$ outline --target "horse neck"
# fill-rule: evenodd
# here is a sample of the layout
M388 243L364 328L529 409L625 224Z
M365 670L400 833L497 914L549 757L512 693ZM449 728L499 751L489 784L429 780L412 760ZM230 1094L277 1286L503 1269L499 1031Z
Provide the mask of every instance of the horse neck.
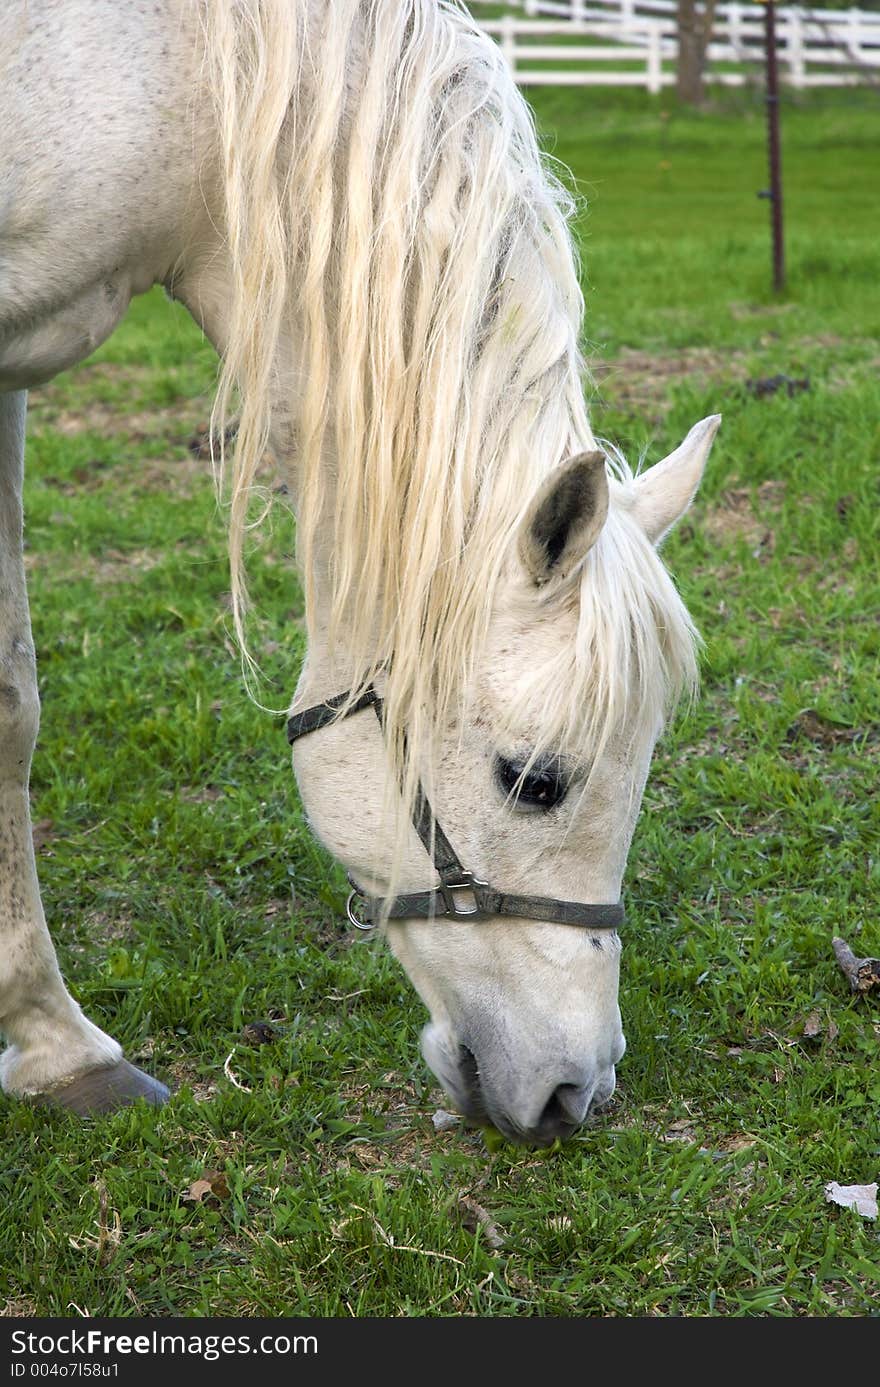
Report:
M351 623L344 618L334 624L332 619L333 595L334 510L335 468L328 466L328 494L324 516L316 531L311 552L310 573L303 576L308 582L310 596L307 627L308 645L306 658L297 690L298 700L308 691L310 701L315 701L347 691L356 681L359 673L357 660L353 652L361 643L355 641ZM298 487L295 450L285 455L286 463L287 487L295 502ZM379 639L376 635L371 648L376 648Z

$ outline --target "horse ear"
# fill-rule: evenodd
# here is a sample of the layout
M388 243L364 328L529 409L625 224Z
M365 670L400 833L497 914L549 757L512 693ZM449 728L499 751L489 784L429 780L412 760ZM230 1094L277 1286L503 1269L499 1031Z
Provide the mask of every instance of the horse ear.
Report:
M578 454L567 460L544 481L535 494L520 530L518 542L519 557L528 577L535 586L560 585L569 578L595 543L607 516L609 497L604 455L597 450Z
M634 484L635 492L634 513L652 543L658 544L683 515L691 503L699 485L712 443L721 421L721 415L712 415L695 425L678 448L637 478Z

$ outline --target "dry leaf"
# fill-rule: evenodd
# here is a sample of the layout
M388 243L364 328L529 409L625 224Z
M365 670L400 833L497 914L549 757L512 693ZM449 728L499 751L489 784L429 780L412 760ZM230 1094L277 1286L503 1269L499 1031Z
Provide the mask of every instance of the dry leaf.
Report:
M230 1198L230 1192L225 1173L221 1171L205 1170L201 1178L194 1180L183 1196L184 1200L191 1202L204 1203L210 1206L218 1206L219 1202Z
M852 1208L864 1218L876 1219L878 1215L878 1205L877 1200L878 1186L876 1182L866 1185L855 1185L841 1186L833 1180L825 1185L825 1199L844 1208Z
M786 740L790 741L802 737L829 748L842 743L850 742L863 735L861 729L843 723L820 714L816 709L808 708L800 712L786 734Z
M675 1141L687 1144L696 1143L696 1131L693 1119L689 1118L674 1120L661 1135L662 1140L673 1142Z
M192 1183L183 1198L188 1201L201 1202L209 1195L213 1193L210 1181L199 1179Z
M735 1153L753 1148L757 1143L757 1139L749 1133L735 1133L729 1136L721 1138L717 1144L719 1149L726 1152Z
M820 1015L818 1011L813 1011L807 1018L803 1030L804 1037L813 1039L821 1036L822 1027Z
M259 1020L248 1023L243 1027L240 1038L243 1043L256 1047L274 1043L278 1035L277 1029L266 1021Z

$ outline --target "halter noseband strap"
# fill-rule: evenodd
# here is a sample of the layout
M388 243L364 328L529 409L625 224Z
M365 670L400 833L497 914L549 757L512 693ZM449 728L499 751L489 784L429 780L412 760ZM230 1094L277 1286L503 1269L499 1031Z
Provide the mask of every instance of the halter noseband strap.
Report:
M412 822L441 880L438 887L388 898L370 897L352 881L353 890L348 905L348 917L357 928L371 929L382 919L431 919L445 917L472 922L502 915L587 928L616 930L626 919L623 904L592 904L513 894L499 891L464 868L436 818L420 783L416 790ZM372 684L349 704L350 693L344 693L289 717L287 724L288 743L332 724L344 707L343 718L372 706L382 726L383 703ZM360 918L353 911L355 901L359 902Z

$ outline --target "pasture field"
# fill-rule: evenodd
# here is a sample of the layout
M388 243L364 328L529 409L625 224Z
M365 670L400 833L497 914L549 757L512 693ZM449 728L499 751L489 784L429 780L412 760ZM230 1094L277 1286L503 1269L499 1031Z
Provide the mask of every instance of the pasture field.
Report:
M223 528L207 466L188 446L207 421L215 361L186 317L155 293L136 302L120 332L84 367L31 396L26 549L44 710L32 792L45 903L68 981L88 1012L176 1091L164 1111L130 1110L84 1125L63 1114L0 1102L0 1304L5 1315L626 1316L866 1316L880 1311L878 1224L824 1202L825 1182L866 1183L880 1178L880 1012L874 999L854 1001L830 951L838 932L861 954L880 954L878 451L880 100L876 91L815 98L783 109L789 289L778 302L770 293L762 104L746 94L696 114L641 95L542 91L534 99L550 148L574 169L588 206L580 219L598 430L633 456L662 457L703 414L725 415L703 491L665 552L706 640L702 700L659 745L628 870L621 1002L629 1045L613 1106L561 1149L528 1153L459 1127L437 1134L431 1115L446 1104L416 1051L424 1010L388 951L343 929L344 879L307 834L280 721L247 700L230 640ZM290 522L281 511L253 552L254 648L271 678L262 699L280 708L292 692L303 647Z

